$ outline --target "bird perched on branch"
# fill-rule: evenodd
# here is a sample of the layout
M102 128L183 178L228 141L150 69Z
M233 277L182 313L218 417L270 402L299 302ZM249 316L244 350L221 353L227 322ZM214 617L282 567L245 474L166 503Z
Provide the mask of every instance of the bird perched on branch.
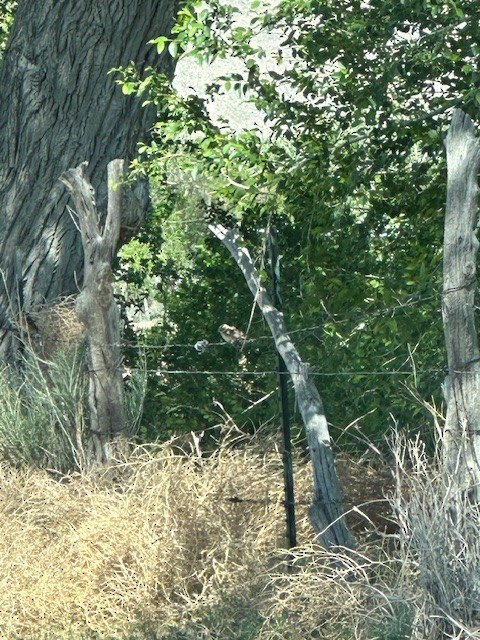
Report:
M237 347L242 347L246 340L245 335L239 330L235 327L227 324L222 324L218 330L223 340L228 343L232 344Z

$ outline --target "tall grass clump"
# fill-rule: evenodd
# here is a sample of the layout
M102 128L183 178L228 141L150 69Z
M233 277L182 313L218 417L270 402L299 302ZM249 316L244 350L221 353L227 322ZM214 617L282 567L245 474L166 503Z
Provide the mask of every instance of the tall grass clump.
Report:
M399 551L403 562L414 568L410 588L415 604L415 638L451 638L467 640L480 638L480 506L473 503L464 487L460 486L455 476L449 472L441 456L441 446L433 460L429 459L421 442L417 440L412 442L397 442L395 448L397 475L397 492L393 502L399 520L401 545Z
M262 640L302 640L306 638L324 638L330 640L410 640L412 631L413 611L404 589L405 575L408 570L386 545L368 543L358 551L345 550L327 551L313 543L308 543L289 553L293 560L290 571L286 572L281 564L278 572L272 571L272 592L266 611Z
M78 468L82 465L83 437L85 430L86 411L85 398L87 380L85 372L83 348L77 347L71 350L59 352L48 363L31 349L26 349L22 357L20 367L6 366L0 370L0 397L2 401L2 410L0 414L0 458L16 465L28 465L65 471L69 469Z
M19 367L5 366L0 370L0 397L2 401L2 410L0 414L0 458L14 465L26 465L64 472L86 468L88 461L86 452L89 412L87 399L88 385L85 344L78 343L70 348L57 351L46 360L29 347L24 350ZM140 368L130 371L125 386L125 412L128 436L133 436L137 432L142 413L146 386L145 366L140 363Z

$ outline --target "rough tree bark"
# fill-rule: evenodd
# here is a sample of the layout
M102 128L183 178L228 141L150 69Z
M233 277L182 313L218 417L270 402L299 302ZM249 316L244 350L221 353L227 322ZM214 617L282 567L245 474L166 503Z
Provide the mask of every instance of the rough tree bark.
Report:
M118 156L128 160L134 156L137 139L146 136L154 117L152 111L142 108L139 99L124 96L109 70L135 61L140 72L150 65L172 76L174 67L166 54L159 57L148 41L159 34L169 34L177 0L46 0L39 2L20 0L0 71L0 185L0 358L10 358L15 334L15 320L19 304L28 312L37 305L76 292L82 279L83 254L79 235L65 209L69 195L57 179L63 172L87 159L91 173L99 212L105 216L107 192L107 163Z
M263 285L240 233L233 229L228 229L220 224L210 224L209 229L226 247L243 273L248 286L271 331L277 350L283 359L293 382L298 406L304 422L307 435L314 479L314 496L309 512L311 522L323 545L327 548L338 546L355 548L355 541L346 524L343 514L341 492L335 468L330 438L322 401L314 383L309 374L308 365L303 363L294 345L288 335L283 316L274 306L266 289Z
M445 460L451 474L470 494L476 501L480 502L480 355L475 317L476 263L479 243L476 236L478 229L478 174L480 163L480 140L476 138L473 124L470 118L460 110L455 110L446 140L447 166L447 196L444 237L443 294L442 311L449 373L444 385L447 408L447 412L443 443Z
M121 184L126 172L125 161L115 160L108 164L109 187L107 216L102 230L101 227L93 190L86 172L87 162L65 172L60 179L67 186L75 205L84 252L84 286L76 301L76 312L81 322L85 325L88 351L90 424L87 436L88 463L100 465L110 462L124 447L126 435L124 413L120 318L113 292L113 273L112 264L116 254L120 233L122 214L122 193L124 188Z

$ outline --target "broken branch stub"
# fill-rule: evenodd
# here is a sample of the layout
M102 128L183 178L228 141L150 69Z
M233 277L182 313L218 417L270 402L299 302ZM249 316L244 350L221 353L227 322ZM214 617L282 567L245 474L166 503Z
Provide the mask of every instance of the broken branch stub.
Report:
M303 363L293 343L288 335L283 316L274 306L266 289L262 283L241 235L237 230L227 228L220 224L210 224L209 229L226 247L238 265L259 308L270 329L278 352L283 359L293 382L298 406L306 429L314 478L314 496L309 512L311 522L323 545L327 548L339 546L353 549L355 545L354 539L347 526L344 518L340 486L337 478L328 427L321 397L309 373L308 365Z

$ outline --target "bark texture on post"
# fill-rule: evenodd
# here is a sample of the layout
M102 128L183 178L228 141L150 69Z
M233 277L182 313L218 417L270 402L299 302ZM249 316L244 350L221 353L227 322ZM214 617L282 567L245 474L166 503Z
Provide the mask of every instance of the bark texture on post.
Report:
M78 317L85 326L88 351L90 420L87 447L92 464L106 464L123 448L126 435L124 414L120 317L113 293L113 278L112 263L115 256L120 234L122 211L122 187L117 185L124 179L125 163L121 160L114 160L108 165L109 185L108 210L103 231L100 227L99 216L96 208L93 189L86 174L86 162L64 173L60 180L67 186L75 205L85 257L84 272L84 286L76 301L76 310Z
M475 317L476 263L479 243L476 236L478 228L478 172L480 164L480 140L476 138L473 124L470 118L460 110L455 110L446 140L447 166L447 196L444 237L443 298L442 310L449 373L444 385L447 408L446 422L444 432L444 455L449 471L476 500L480 500L480 355Z
M305 424L313 470L314 482L314 497L309 512L311 522L323 545L327 548L341 546L354 549L355 541L344 520L341 492L335 468L330 438L322 401L315 385L309 374L308 365L303 363L293 343L288 335L283 316L274 306L266 289L262 283L241 235L238 231L226 228L220 224L210 224L209 229L226 247L238 265L257 304L270 329L278 352L283 359L293 382L298 406Z
M141 73L148 65L173 76L173 66L167 54L160 56L148 41L161 34L169 35L175 11L176 0L45 0L38 2L19 0L13 27L0 69L0 249L0 358L10 358L19 301L28 313L38 305L75 293L82 280L83 256L80 238L71 219L65 212L68 195L58 181L58 176L87 159L96 195L98 211L103 218L106 214L108 162L120 156L128 161L136 154L136 141L147 136L154 119L154 111L141 107L141 99L124 96L109 71L134 61ZM13 273L14 253L21 272Z

